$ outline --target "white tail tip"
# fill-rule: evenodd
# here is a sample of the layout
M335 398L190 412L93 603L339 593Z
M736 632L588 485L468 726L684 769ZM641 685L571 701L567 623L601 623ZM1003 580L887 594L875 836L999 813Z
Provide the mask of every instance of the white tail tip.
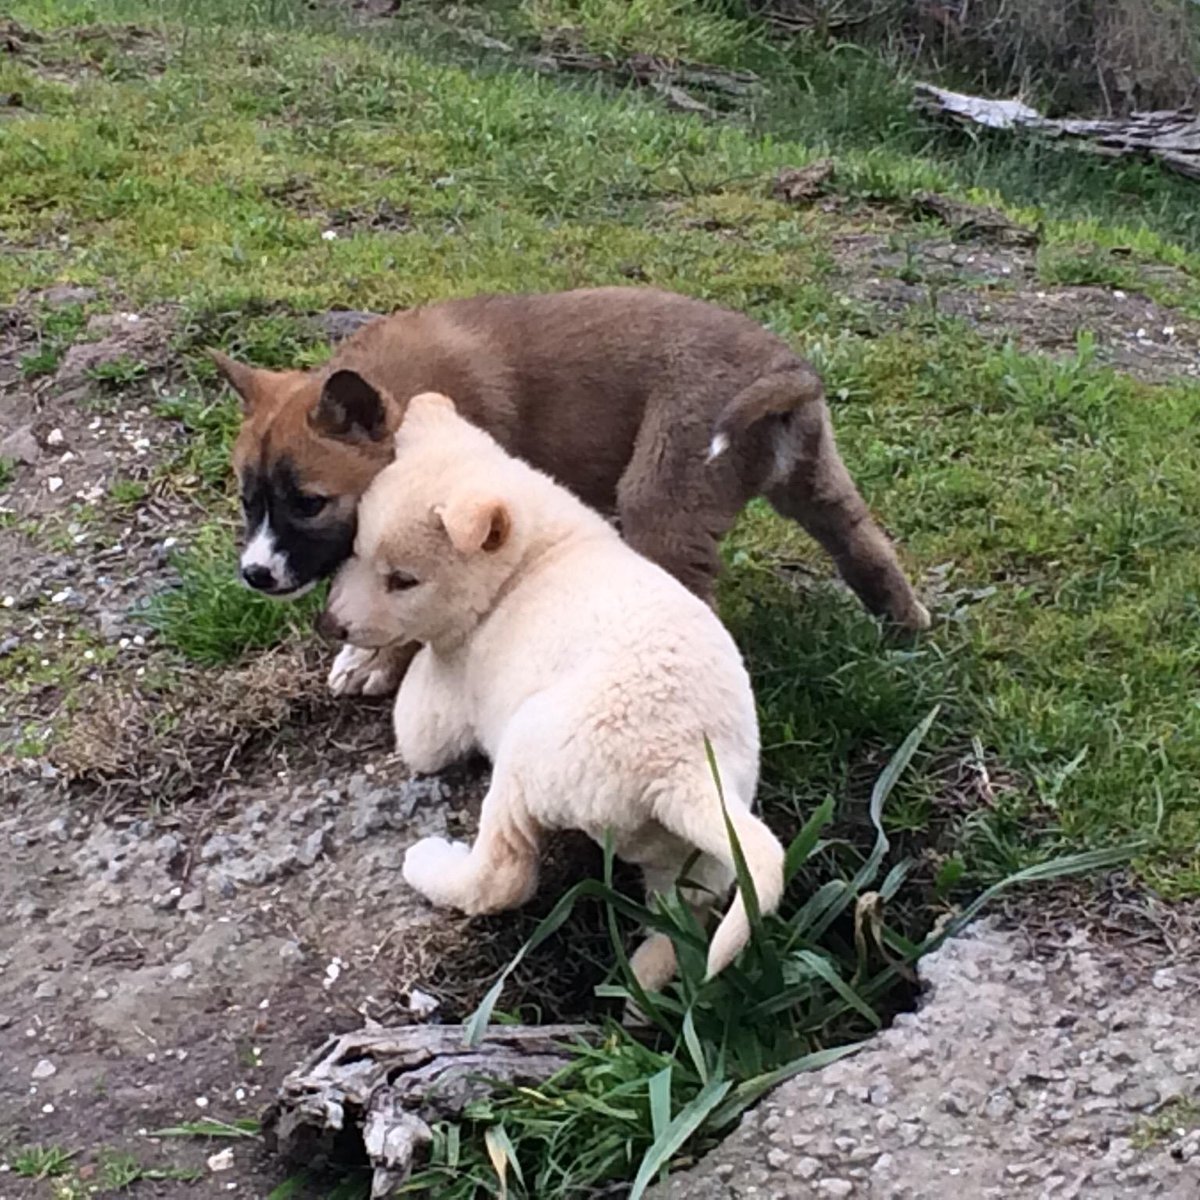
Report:
M729 448L730 440L728 434L721 432L715 435L710 445L707 462L711 462L717 458Z

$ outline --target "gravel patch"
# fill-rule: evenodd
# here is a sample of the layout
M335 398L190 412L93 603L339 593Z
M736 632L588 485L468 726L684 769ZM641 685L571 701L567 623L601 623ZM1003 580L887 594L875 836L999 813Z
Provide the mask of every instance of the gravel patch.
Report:
M1035 951L1023 936L985 924L930 956L920 967L926 994L917 1012L896 1017L895 1024L851 1058L784 1084L744 1118L735 1132L695 1167L649 1193L656 1200L789 1200L802 1196L880 1200L1006 1200L1026 1197L1191 1200L1200 1195L1200 1134L1192 1117L1173 1127L1169 1115L1200 1102L1200 964L1195 959L1129 974L1125 962L1077 931L1053 954Z

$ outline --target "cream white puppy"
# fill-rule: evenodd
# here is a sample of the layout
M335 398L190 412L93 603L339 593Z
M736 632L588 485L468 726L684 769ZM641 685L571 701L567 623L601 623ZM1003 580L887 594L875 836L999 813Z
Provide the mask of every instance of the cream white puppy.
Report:
M605 520L552 480L509 455L486 433L461 418L448 398L428 392L412 400L396 437L395 460L374 479L360 504L354 556L339 570L321 621L324 631L365 650L415 641L422 645L399 689L394 714L397 749L413 771L434 773L478 747L492 760L493 773L474 846L428 837L408 849L402 871L407 882L435 904L477 914L520 906L536 889L542 831L574 827L602 843L610 829L616 854L642 868L649 894L670 890L697 849L701 857L688 869L689 902L701 911L723 902L736 878L730 840L703 744L706 735L713 748L732 821L764 912L776 907L783 887L782 846L751 809L758 778L759 738L752 688L736 645L713 612L672 577L631 549ZM735 898L711 941L707 964L710 977L735 958L750 934L741 896ZM671 942L660 934L639 947L632 964L644 987L661 988L677 967Z

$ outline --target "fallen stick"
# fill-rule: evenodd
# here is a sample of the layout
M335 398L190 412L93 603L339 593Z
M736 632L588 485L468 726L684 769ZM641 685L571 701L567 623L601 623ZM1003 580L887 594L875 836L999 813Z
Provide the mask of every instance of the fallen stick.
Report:
M348 1157L361 1150L373 1170L372 1197L386 1196L407 1178L432 1140L432 1124L459 1117L468 1104L490 1094L497 1082L518 1085L540 1084L571 1062L570 1044L596 1037L593 1026L491 1026L477 1046L467 1046L463 1025L415 1025L353 1032L332 1037L305 1062L284 1078L276 1099L262 1121L267 1146L296 1165L321 1165L333 1156Z
M1128 117L1107 119L1047 118L1019 100L994 100L946 90L929 84L916 84L916 105L922 110L966 125L1005 130L1028 130L1044 136L1069 138L1083 149L1110 157L1126 156L1154 160L1189 179L1200 179L1200 115L1189 109L1132 113Z

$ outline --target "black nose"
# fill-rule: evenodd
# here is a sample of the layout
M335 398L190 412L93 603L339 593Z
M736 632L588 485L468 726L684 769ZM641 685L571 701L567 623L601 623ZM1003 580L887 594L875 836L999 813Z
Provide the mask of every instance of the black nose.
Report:
M270 569L261 565L251 565L243 567L241 573L244 580L249 586L257 590L266 591L272 590L275 586L275 578Z
M315 626L317 631L320 636L331 642L342 642L346 640L347 630L336 619L329 610L325 610L316 617Z

